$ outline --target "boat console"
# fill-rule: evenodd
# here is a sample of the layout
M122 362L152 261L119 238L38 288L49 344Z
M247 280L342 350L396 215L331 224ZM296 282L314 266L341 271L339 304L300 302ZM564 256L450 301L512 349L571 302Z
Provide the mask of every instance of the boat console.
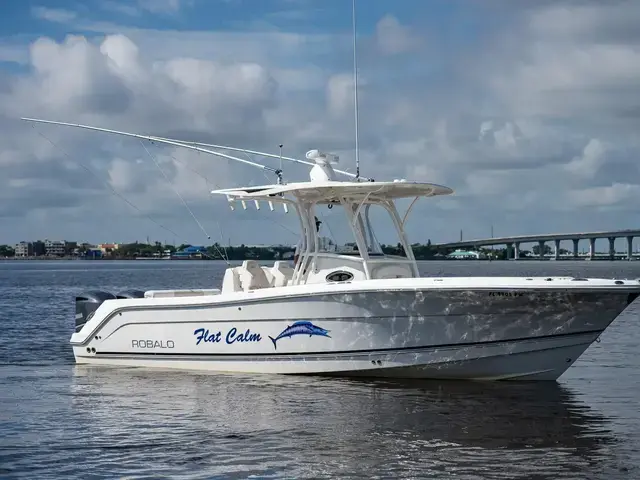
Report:
M259 202L267 202L272 212L274 203L282 204L286 213L291 209L297 213L304 245L299 257L299 261L292 270L282 262L276 262L273 267L261 267L255 261L245 261L241 267L229 268L225 274L222 292L246 291L261 288L378 279L415 278L420 276L416 260L404 229L404 222L418 198L452 194L452 189L434 184L401 180L386 182L344 182L335 180L335 172L331 164L336 162L337 158L311 150L306 157L317 160L311 175L311 181L307 182L216 190L210 193L225 195L232 209L237 201L245 210L248 203L254 203L259 210ZM323 206L343 211L356 249L355 254L322 251L321 242L316 225L316 209ZM377 210L392 223L388 228L395 230L398 245L402 247L404 256L385 254L376 237L372 224L371 212ZM404 198L415 199L402 217L397 210L395 200Z

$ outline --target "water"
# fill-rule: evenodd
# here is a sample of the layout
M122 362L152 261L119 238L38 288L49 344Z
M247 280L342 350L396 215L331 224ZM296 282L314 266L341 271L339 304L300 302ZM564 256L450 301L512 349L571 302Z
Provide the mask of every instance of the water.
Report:
M0 478L90 478L333 478L586 479L640 478L640 374L638 313L622 315L557 383L541 384L352 380L295 377L212 374L75 366L68 342L73 326L73 296L82 289L165 288L219 287L225 265L214 262L0 262ZM420 268L428 275L565 275L640 278L640 262L424 262Z

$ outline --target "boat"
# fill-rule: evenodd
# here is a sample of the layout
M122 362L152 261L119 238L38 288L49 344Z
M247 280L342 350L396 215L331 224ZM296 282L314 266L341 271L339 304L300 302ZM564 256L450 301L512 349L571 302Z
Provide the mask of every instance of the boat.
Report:
M112 130L93 126L24 117L25 121L74 127L135 138L140 140L198 151L259 168L276 175L276 183L214 190L212 194L224 197L232 209L265 206L297 215L300 236L306 240L296 265L280 260L266 266L250 259L237 266L228 265L219 288L108 292L90 290L75 297L75 330L69 339L77 364L144 367L264 374L299 374L405 378L489 380L557 380L640 294L640 280L554 277L422 277L404 226L417 200L454 194L451 188L437 184L401 179L378 181L360 176L358 149L357 75L354 33L354 69L356 133L356 174L337 169L339 156L318 150L308 150L305 160L280 154ZM314 217L323 207L341 211L348 223L352 248L322 251ZM371 218L382 214L389 220L404 254L388 255L382 250ZM282 161L311 166L308 181L284 182ZM222 151L280 159L278 169ZM400 200L411 201L402 216L398 208Z
M217 190L212 193L226 196L229 201L288 205L298 216L307 245L294 269L283 260L266 267L253 260L245 260L241 266L227 268L219 290L185 291L148 291L136 298L107 298L106 292L81 295L76 299L76 332L70 337L77 363L171 367L250 373L333 374L431 378L501 379L508 378L557 379L640 293L638 280L559 278L478 277L422 278L404 227L408 214L402 217L394 204L398 199L430 197L454 193L449 188L435 184L403 181L379 182L336 181L330 163L321 162L312 168L311 181ZM342 209L349 221L359 255L319 252L317 246L318 234L313 224L317 209L329 206ZM378 207L390 215L406 256L384 255L371 228L371 212Z

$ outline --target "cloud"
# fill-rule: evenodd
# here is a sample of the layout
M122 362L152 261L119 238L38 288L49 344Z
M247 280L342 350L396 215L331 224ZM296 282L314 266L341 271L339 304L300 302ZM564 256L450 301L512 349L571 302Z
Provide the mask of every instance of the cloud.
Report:
M104 11L132 17L139 17L144 14L150 14L166 16L179 14L181 11L194 6L194 0L138 0L131 3L127 3L116 0L103 0L96 5ZM78 19L78 12L65 9L50 8L42 6L31 6L31 12L32 16L40 20L56 23L69 24Z
M228 132L233 135L240 131L264 130L262 113L272 102L277 90L277 83L263 66L251 63L226 64L189 58L176 58L162 62L148 63L141 58L137 46L124 36L108 36L100 43L93 43L82 37L70 36L60 43L44 38L32 43L30 61L33 73L4 96L5 113L12 117L30 115L99 124L133 130L155 126L153 133L166 134L179 129L195 133L214 132L222 137ZM12 165L16 168L7 178L15 184L26 161L27 165L44 164L52 166L62 158L72 162L76 159L104 179L120 193L133 196L135 205L142 202L151 212L164 203L157 200L176 197L170 185L148 159L144 162L132 161L131 154L137 150L134 159L146 154L139 144L111 138L101 141L74 131L38 126L29 130L13 125L22 134L7 146L1 157L3 165ZM53 167L51 176L46 183L23 180L18 182L22 190L39 198L39 205L56 205L57 190L68 186L62 170L59 177ZM179 153L168 172L183 195L188 195L196 184L190 171L179 160ZM212 159L207 157L206 162L219 183L224 168L211 169ZM26 134L31 140L29 150L19 146ZM207 187L200 181L198 200L202 200ZM85 180L94 185L96 180L84 171ZM117 205L120 199L110 197L107 202ZM204 167L204 161L195 162L192 157L188 162ZM96 150L91 141L103 146L103 151ZM82 203L82 197L76 194L76 203ZM34 131L42 134L46 139L33 135Z
M640 192L640 185L634 184L622 184L616 183L609 186L588 188L570 191L567 196L571 202L573 207L581 208L596 207L610 207L621 203L632 204L636 202Z
M7 62L19 64L28 64L28 49L25 45L21 44L16 45L9 43L4 44L0 43L0 62Z
M125 12L115 0L102 6L127 17L128 26L94 20L85 10L63 14L36 6L31 14L83 34L0 37L0 59L12 66L0 69L0 127L4 133L0 154L0 197L7 242L39 237L127 240L168 233L145 218L146 214L195 243L202 235L177 196L176 190L209 231L217 231L217 222L233 242L251 242L257 230L265 241L297 241L280 225L297 230L296 220L279 212L230 212L224 200L209 196L211 188L275 181L262 171L200 153L145 143L153 159L137 140L60 127L25 124L16 118L33 116L190 140L239 146L276 153L282 143L286 155L302 157L308 149L320 148L340 154L340 168L355 171L351 32L330 30L303 19L296 29L279 27L276 14L269 29L247 26L200 31L134 27L145 7L162 16L181 11L182 21L208 13L199 2L137 3ZM362 174L379 179L405 178L445 184L454 188L457 196L420 202L413 211L408 231L415 241L456 239L462 227L466 236L486 237L491 223L501 234L630 227L640 219L631 208L640 183L637 134L640 91L640 39L633 26L640 16L635 2L505 2L496 0L478 5L472 25L462 31L452 28L462 21L456 12L435 22L417 7L411 19L399 9L377 17L359 32L360 157ZM285 179L306 179L308 169L286 164ZM131 201L141 212L111 193L111 187ZM286 2L277 1L269 13L281 12ZM278 160L254 158L275 167ZM607 216L593 216L592 211L607 211ZM102 211L111 221L94 214Z
M336 116L343 115L348 108L353 106L354 88L353 74L336 74L329 78L327 85L327 106L330 114Z
M606 149L602 142L597 139L591 139L585 147L581 155L576 157L566 165L566 169L571 173L585 177L592 178L597 174L599 170L604 164L606 160Z
M193 5L193 0L138 0L138 6L142 9L153 13L170 14L174 14L183 8L188 7Z
M31 12L34 17L43 20L51 22L60 23L67 23L75 19L77 15L75 12L63 9L55 9L39 6L35 6L31 8Z
M636 2L621 1L614 4L595 2L563 2L526 11L524 18L516 24L519 28L503 34L502 41L491 54L490 64L497 69L487 79L494 91L514 114L520 116L538 116L572 121L602 128L607 124L617 123L618 128L636 128L627 118L635 116L640 109L640 85L637 80L640 76L640 36L632 27L640 16L640 9ZM488 60L485 54L478 61Z
M384 54L391 55L403 53L407 52L417 47L420 43L420 37L414 34L410 28L401 24L396 17L390 15L386 15L376 23L376 32L377 46L380 52Z
M100 8L106 11L133 17L139 16L142 12L140 9L132 5L119 2L117 1L105 0L100 3Z

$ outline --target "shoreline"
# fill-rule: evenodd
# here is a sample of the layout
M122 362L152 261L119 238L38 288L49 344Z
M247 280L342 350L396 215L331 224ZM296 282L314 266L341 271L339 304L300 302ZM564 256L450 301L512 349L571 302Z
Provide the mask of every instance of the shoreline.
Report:
M223 259L199 258L164 258L142 257L116 257L86 258L69 256L61 257L35 256L36 257L0 257L0 261L82 261L86 262L105 261L181 261L215 261L219 262L226 261ZM623 261L628 262L629 260L625 258L611 260L610 258L596 258L592 259L584 258L561 258L557 260L553 258L547 258L541 259L536 257L530 258L521 258L517 260L511 259L454 259L439 257L437 258L415 258L420 262L426 261L469 262L507 262L511 261L528 262L573 262L590 261L601 262L605 261L616 262ZM281 261L284 259L263 258L241 258L237 259L228 259L228 261L235 262L241 262L245 260L254 260L262 262L269 261ZM293 262L292 258L283 260Z

